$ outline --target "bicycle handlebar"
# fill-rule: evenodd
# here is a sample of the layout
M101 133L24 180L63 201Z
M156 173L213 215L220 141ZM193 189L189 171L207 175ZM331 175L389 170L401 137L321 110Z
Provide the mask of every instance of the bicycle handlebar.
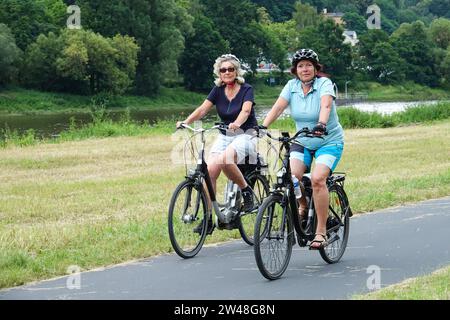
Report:
M314 132L307 127L305 127L298 131L293 137L289 137L288 133L280 137L274 137L268 132L266 127L259 125L261 126L255 126L254 128L257 133L258 138L262 129L268 137L272 139L280 142L284 142L288 143L296 139L298 136L302 135L305 137L317 138L324 139L323 136L316 135ZM183 123L176 129L182 129L186 128L194 132L204 132L217 129L222 130L228 130L229 126L221 122L216 122L215 125L208 129L201 128L195 129L187 124ZM324 135L328 135L328 131L324 131Z
M321 136L314 134L314 131L310 130L309 128L305 127L298 131L293 137L289 137L288 132L287 134L280 137L274 137L268 132L266 127L262 126L254 126L255 129L258 133L258 137L259 135L260 130L264 130L264 132L268 137L272 139L280 142L284 142L288 143L296 139L299 135L304 135L305 137L318 138L325 139ZM326 132L325 130L324 135L328 135L328 134L327 130Z
M194 128L184 123L181 123L177 130L179 129L183 129L185 128L190 130L194 132L205 132L211 130L217 129L222 130L220 129L225 130L229 129L228 125L227 125L223 123L215 123L215 125L208 129L201 128L197 129Z

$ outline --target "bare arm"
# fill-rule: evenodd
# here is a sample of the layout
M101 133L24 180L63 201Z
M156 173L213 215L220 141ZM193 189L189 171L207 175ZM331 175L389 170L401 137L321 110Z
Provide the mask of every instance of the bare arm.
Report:
M253 102L251 101L245 101L243 104L242 109L238 116L234 122L229 124L229 128L232 129L236 130L236 129L240 128L241 125L246 122L251 112L252 106L253 106Z
M288 105L289 104L287 100L281 97L279 97L275 103L272 108L266 116L263 122L264 127L269 127L271 123L272 123L281 115Z
M321 99L321 106L319 116L319 122L325 125L326 125L329 119L330 112L331 112L333 97L330 95L324 95Z
M204 117L211 109L213 107L213 103L209 100L205 99L203 103L195 110L183 121L181 121L177 122L177 127L182 123L189 124Z

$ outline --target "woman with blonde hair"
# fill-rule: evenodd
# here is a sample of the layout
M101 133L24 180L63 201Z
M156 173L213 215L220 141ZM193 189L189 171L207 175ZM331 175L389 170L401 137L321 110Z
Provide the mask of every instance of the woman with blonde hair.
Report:
M217 58L214 65L215 85L203 103L184 120L177 122L177 129L182 123L189 124L204 117L215 105L218 114L222 122L228 125L229 129L221 133L212 146L207 164L209 173L214 190L216 190L216 183L221 171L241 188L244 202L244 211L251 211L254 206L253 191L247 183L237 165L245 160L247 156L255 154L256 143L249 133L257 124L254 108L254 95L252 86L246 83L243 77L244 73L241 62L235 55L226 54ZM208 233L213 232L213 222L208 221ZM195 231L200 233L202 222L199 226Z

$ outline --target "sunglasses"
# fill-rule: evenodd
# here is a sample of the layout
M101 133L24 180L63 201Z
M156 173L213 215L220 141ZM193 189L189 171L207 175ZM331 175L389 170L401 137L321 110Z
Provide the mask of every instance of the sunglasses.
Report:
M224 73L228 71L229 73L230 71L230 73L235 71L235 68L234 67L231 67L227 68L221 68L219 69L220 73Z

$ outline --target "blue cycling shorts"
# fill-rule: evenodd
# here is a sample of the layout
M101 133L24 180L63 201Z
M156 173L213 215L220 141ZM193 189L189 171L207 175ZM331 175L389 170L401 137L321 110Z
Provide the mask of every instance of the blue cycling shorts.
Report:
M316 150L310 150L300 145L296 144L292 144L290 153L290 157L299 160L304 163L307 168L308 173L310 171L313 158L314 156L316 164L323 164L327 166L333 172L337 165L342 155L343 151L343 144L336 144L324 146Z

